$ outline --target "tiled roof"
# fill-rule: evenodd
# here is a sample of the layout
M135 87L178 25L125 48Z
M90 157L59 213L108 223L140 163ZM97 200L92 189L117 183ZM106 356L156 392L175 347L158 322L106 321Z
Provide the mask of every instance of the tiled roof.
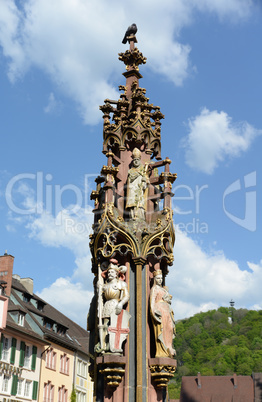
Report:
M19 331L25 335L38 337L47 343L51 341L61 345L72 350L77 350L87 354L88 352L89 333L84 329L35 294L30 294L23 284L18 279L14 278L12 280L12 290L9 302L7 322L7 326L11 329ZM15 321L13 313L19 311L25 314L24 326L19 325ZM46 328L46 321L53 325L53 329ZM25 295L26 299L19 297L19 295ZM41 309L36 308L40 303Z
M202 376L198 374L196 377L190 376L182 378L182 384L181 389L180 402L220 402L237 401L250 402L254 400L254 391L253 380L251 376L238 376L234 374L234 376Z
M50 342L49 342L42 337L44 336L41 336L31 329L24 327L21 326L17 324L12 320L12 322L9 318L7 324L7 329L15 334L19 333L21 337L22 336L32 338L43 344L50 344Z

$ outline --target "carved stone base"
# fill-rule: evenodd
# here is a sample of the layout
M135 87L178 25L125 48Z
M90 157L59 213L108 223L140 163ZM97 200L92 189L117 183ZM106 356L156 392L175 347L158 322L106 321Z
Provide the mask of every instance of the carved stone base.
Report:
M149 365L152 379L156 388L162 388L167 387L169 381L173 376L176 370L177 365L177 361L175 359L169 358L160 357L158 358L153 358L149 359Z
M113 388L117 388L121 382L123 377L125 373L126 357L114 355L103 355L105 356L101 356L97 357L96 362L98 366L99 370L104 376L105 381L108 386Z

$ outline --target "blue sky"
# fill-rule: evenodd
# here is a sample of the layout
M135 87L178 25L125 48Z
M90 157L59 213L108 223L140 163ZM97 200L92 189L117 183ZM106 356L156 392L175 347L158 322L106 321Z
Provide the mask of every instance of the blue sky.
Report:
M95 179L106 160L102 153L102 113L98 110L105 98L119 99L118 85L124 84L124 66L118 59L118 53L127 49L121 42L127 26L136 21L138 46L148 61L140 70L143 76L139 86L146 88L150 102L160 107L165 116L162 125L162 158L168 156L172 161L171 170L178 174L173 202L177 232L174 252L175 260L167 279L176 319L187 317L197 312L228 305L232 297L237 307L262 309L261 290L262 273L261 230L261 204L262 82L261 78L262 64L261 40L262 34L262 13L260 2L249 0L165 0L160 3L155 1L97 1L27 0L21 1L5 0L0 3L0 99L1 106L0 225L1 255L6 251L15 256L14 273L34 279L34 291L84 327L92 291L93 277L90 270L89 235L91 231L93 203L88 199Z

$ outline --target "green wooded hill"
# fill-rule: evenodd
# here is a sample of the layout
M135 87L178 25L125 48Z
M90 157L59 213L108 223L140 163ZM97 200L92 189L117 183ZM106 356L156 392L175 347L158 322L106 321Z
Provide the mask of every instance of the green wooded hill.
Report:
M199 372L203 375L230 375L234 373L241 375L250 375L254 372L262 372L262 310L258 311L220 307L219 309L197 314L190 318L181 320L177 322L176 327L177 335L174 342L176 351L177 367L177 371L174 378L169 387L170 398L175 390L176 398L180 387L182 376L195 376Z

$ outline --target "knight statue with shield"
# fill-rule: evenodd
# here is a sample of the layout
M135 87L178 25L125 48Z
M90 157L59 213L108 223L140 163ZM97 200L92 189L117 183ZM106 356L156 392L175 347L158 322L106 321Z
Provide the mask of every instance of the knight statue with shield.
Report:
M129 332L128 324L131 315L123 308L129 300L129 294L125 280L126 266L118 266L118 261L112 258L109 263L103 264L101 266L97 285L98 293L98 317L99 323L98 327L99 331L99 342L95 348L96 352L101 354L110 353L123 354L123 350L122 345Z

